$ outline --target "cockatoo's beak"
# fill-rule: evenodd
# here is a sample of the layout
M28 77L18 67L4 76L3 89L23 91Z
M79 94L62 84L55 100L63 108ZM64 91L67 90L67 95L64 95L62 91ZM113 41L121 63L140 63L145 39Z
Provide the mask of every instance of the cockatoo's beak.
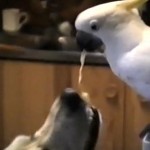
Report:
M102 46L103 43L102 42L100 39L93 35L82 31L78 31L76 35L76 39L78 44L82 51L84 49L90 52L91 50L91 52L97 49Z

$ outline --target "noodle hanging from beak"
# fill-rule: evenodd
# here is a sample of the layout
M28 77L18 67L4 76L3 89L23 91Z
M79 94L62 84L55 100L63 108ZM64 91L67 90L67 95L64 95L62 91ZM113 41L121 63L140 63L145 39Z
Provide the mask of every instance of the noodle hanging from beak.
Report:
M85 62L86 55L86 51L84 49L81 54L80 61L81 65L79 71L79 76L78 81L79 89L81 93L81 97L87 101L88 103L90 101L90 97L88 93L84 91L84 87L82 82L83 80L83 69Z

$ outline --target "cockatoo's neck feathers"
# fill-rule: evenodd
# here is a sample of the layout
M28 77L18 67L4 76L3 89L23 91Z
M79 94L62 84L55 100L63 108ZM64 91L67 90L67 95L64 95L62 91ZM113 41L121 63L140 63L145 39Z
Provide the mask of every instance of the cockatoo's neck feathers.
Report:
M149 0L125 0L124 3L119 4L118 6L123 8L127 10L130 10L134 8L139 8L143 7L143 5Z

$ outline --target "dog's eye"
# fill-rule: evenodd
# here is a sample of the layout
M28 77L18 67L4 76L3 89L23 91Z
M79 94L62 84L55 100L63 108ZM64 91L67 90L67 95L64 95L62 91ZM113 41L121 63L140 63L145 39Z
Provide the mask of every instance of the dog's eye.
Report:
M97 31L99 28L98 21L96 20L91 20L90 25L91 30L93 31Z

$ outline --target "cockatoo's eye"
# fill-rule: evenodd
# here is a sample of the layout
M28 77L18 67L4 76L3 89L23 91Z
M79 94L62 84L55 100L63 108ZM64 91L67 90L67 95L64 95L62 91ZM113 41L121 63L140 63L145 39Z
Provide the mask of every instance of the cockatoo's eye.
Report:
M91 20L90 25L91 30L93 31L97 31L99 28L98 21L96 20Z

